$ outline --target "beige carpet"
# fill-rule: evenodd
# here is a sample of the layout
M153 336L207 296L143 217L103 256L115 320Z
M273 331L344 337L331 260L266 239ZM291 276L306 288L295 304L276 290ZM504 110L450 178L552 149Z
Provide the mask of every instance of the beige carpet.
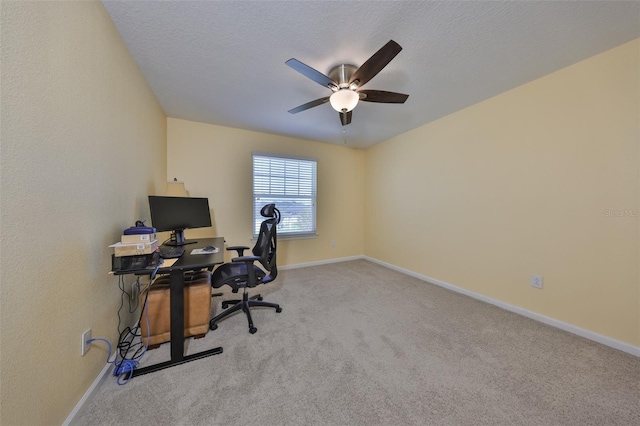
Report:
M190 353L222 345L225 353L133 379L126 386L118 386L113 375L106 379L74 423L85 425L213 425L640 425L640 359L363 260L282 271L277 280L259 289L265 300L280 303L284 311L278 314L271 308L253 311L258 333L249 335L244 314L237 314L219 323L219 328L200 340L186 340ZM148 354L145 364L169 359L168 343ZM216 313L220 310L219 298L214 300Z

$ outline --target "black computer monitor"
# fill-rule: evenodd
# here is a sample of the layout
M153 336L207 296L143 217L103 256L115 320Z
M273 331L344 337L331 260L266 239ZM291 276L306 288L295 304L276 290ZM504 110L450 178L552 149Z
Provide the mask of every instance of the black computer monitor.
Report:
M164 243L167 245L182 245L189 244L184 237L184 230L188 228L198 228L209 227L212 225L208 201L208 198L186 197L160 196L153 196L149 195L149 204L152 224L158 232L168 231L172 231L173 234L170 242Z

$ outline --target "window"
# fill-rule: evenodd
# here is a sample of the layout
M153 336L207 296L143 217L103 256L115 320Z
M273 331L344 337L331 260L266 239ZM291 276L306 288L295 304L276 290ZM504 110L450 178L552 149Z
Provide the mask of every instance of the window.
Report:
M273 202L281 213L281 221L277 228L279 236L311 236L316 234L316 177L317 161L313 159L307 159L287 157L281 157L268 154L261 154L253 153L253 236L257 237L263 217L259 214L263 206Z

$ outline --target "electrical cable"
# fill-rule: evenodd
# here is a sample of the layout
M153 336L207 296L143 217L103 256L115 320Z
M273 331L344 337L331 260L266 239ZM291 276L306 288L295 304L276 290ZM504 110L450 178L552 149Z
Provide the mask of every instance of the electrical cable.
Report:
M124 385L131 379L133 372L148 349L148 345L150 337L150 328L148 308L148 302L149 290L152 282L156 275L160 265L157 265L150 275L149 285L146 290L145 299L142 308L141 313L136 325L133 328L127 327L120 333L118 345L118 355L123 359L115 361L115 366L113 374L119 378L117 380L119 385ZM145 315L145 320L147 331L147 336L146 343L142 346L142 342L134 344L134 339L139 336L142 339L140 331L140 324L143 312ZM124 375L128 375L123 383L121 380ZM117 313L119 317L120 309ZM133 350L133 354L129 354Z
M90 344L95 341L102 341L106 343L108 347L107 363L111 363L114 364L114 376L116 371L120 373L116 374L119 375L123 373L130 372L129 376L125 382L122 382L118 376L117 382L120 386L126 384L131 377L133 372L133 370L138 363L138 361L134 361L124 360L120 361L116 360L110 361L111 356L112 352L112 345L107 339L103 338L91 338L86 341L87 344Z
M113 375L118 377L117 380L118 385L125 385L132 377L135 369L148 348L148 344L150 336L150 330L147 305L148 301L148 289L160 266L161 265L157 265L150 275L150 282L146 289L145 300L143 304L139 319L134 327L125 327L121 332L121 318L120 314L124 304L124 295L128 295L130 307L129 309L131 313L140 305L137 303L133 311L131 311L131 295L125 290L123 277L119 277L119 287L121 290L121 303L118 312L118 331L119 335L117 349L117 355L114 361L114 368ZM147 328L147 340L145 344L139 343L133 343L137 336L142 339L140 332L140 323L144 311L145 315L145 320ZM109 346L109 359L111 356L111 344L105 339L91 339L91 341L98 340L104 340ZM140 288L138 276L137 282ZM123 379L126 375L126 379Z
M161 245L164 245L169 242L175 243L177 240L176 234L175 231L171 231L170 237L162 242Z
M118 324L117 329L119 334L121 334L120 325L121 327L121 318L120 313L124 305L124 299L123 297L126 292L124 289L124 280L123 276L119 276L119 278L118 285L121 291L121 303L119 308L117 312L118 320Z
M130 297L129 306L129 313L133 313L138 309L139 305L139 297L133 298L134 293L133 288L134 284L135 285L140 289L141 288L140 281L140 276L138 276L135 281L132 285L132 289ZM132 300L136 301L134 306L132 306L132 304Z
M138 365L141 359L148 349L148 344L150 331L147 306L148 292L143 307L143 313L144 311L148 334L146 345L137 344L133 344L133 340L141 334L138 334L139 328L139 324L132 328L127 327L120 335L118 346L118 354L121 359L114 361L115 369L114 367L113 375L118 377L116 382L120 385L124 385L132 378L134 370ZM128 353L138 345L142 345L136 349L132 355ZM128 339L129 335L132 338Z
M102 338L91 338L86 341L87 344L90 344L95 341L103 341L107 344L109 353L108 354L107 359L107 363L113 363L113 361L110 361L112 350L112 346L110 342L106 339Z

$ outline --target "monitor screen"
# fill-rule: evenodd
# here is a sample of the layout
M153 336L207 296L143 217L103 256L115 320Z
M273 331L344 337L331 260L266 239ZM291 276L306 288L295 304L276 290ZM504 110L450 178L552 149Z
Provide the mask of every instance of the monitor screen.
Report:
M153 196L149 195L149 204L152 224L158 232L171 231L175 232L175 238L172 238L172 244L177 245L182 245L186 243L184 237L184 229L191 228L199 228L212 226L208 198L186 197L160 196Z

